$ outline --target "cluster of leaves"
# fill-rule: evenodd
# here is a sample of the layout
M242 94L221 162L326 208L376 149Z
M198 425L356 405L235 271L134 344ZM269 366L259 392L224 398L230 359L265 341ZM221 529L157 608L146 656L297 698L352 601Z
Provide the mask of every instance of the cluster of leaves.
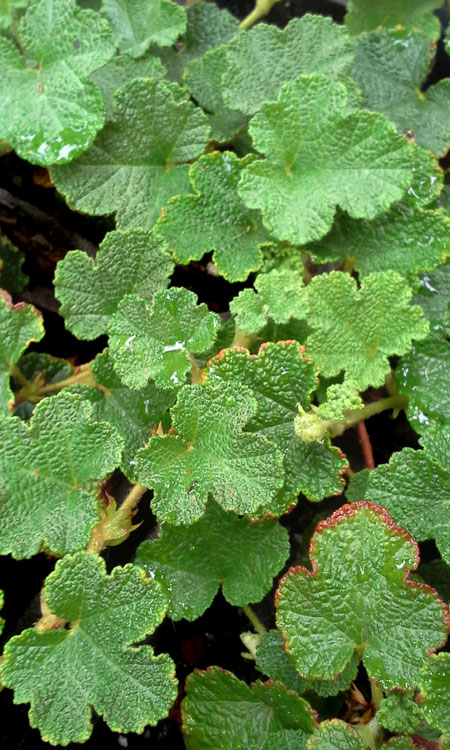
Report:
M447 78L423 90L440 31L435 0L350 0L343 27L325 17L304 15L280 30L263 22L246 31L231 14L201 0L186 10L171 0L104 0L96 10L69 0L11 0L0 9L0 141L32 164L49 167L51 180L72 209L95 216L114 216L115 228L106 235L94 260L81 250L70 251L55 269L55 291L67 329L84 341L107 335L109 345L91 362L79 366L27 348L45 335L39 310L16 299L25 284L19 250L0 236L0 317L0 553L22 560L42 552L58 559L42 590L40 620L6 642L0 676L18 703L30 703L29 721L51 745L86 741L91 734L93 710L116 732L139 732L167 716L178 695L174 661L144 642L164 618L195 620L207 610L220 587L229 604L243 608L258 632L243 635L258 678L252 686L214 665L188 675L181 712L187 750L359 750L379 748L450 747L450 656L447 650L450 555L450 312L450 216L445 174L438 162L450 149L450 84ZM384 465L354 473L335 440L344 430L385 409L404 413L420 439L420 448L403 447ZM203 260L226 281L245 283L223 316L209 310L190 289L170 285L175 266ZM138 501L142 513L154 513L159 532L138 547L134 561L107 574L101 551L129 537ZM302 534L309 560L280 519L292 510L342 495L341 508ZM276 628L266 631L249 606L267 596L276 580ZM133 487L121 506L107 491L108 477L119 469ZM420 566L418 541L435 540L436 558ZM296 558L306 566L284 567Z

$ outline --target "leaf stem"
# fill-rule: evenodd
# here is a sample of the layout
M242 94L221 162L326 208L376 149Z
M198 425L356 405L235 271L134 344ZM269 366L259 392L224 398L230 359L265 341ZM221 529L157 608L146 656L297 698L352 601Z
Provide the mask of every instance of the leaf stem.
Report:
M240 24L240 29L247 30L263 17L268 14L272 7L278 0L257 0L254 8Z
M365 467L368 469L375 469L375 464L371 442L368 433L364 420L360 420L356 425L357 431L358 431L359 441L361 446L364 459Z
M80 383L91 385L95 382L91 372L92 362L83 364L79 367L76 373L69 377L54 383L52 383L42 386L39 390L39 394L42 395L60 390L65 387L75 384Z
M247 604L242 607L243 611L253 626L257 633L261 635L265 635L267 631L265 627L251 608L248 604Z
M373 677L369 677L369 680L371 688L371 702L377 712L380 707L381 701L383 700L384 696L383 692L378 683Z
M191 379L191 384L197 384L201 383L201 370L195 357L191 354L189 354L189 359L192 365L190 373Z
M402 409L406 407L408 402L407 397L399 394L395 396L389 396L367 405L362 410L352 411L348 412L348 416L345 423L354 424L362 420L365 420L377 414L390 409Z
M138 504L140 500L147 490L148 489L138 483L135 484L119 507L119 512L124 515L129 514L135 509Z
M241 348L249 349L251 344L254 340L255 336L251 334L247 334L243 331L237 327L236 327L233 341L230 348Z

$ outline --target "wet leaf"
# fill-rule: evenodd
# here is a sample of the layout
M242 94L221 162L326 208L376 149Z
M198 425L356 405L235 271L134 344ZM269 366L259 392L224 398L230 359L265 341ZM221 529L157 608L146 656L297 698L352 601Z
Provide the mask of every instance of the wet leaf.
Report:
M235 316L238 328L249 334L258 332L271 320L278 324L285 324L292 318L300 320L306 317L308 309L305 300L302 274L288 269L273 270L268 273L262 273L258 275L254 283L255 290L247 288L241 291L238 296L231 301L230 310Z
M425 662L424 666L419 675L419 686L422 696L422 709L429 724L446 734L450 734L450 717L448 709L450 700L450 653L440 653L438 654L431 654Z

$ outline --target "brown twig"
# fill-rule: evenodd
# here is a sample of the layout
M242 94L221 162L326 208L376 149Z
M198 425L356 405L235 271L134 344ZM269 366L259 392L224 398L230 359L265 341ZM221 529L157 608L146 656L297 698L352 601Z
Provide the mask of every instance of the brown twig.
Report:
M363 454L366 469L374 469L375 465L372 447L370 440L364 420L360 420L356 425L359 439Z

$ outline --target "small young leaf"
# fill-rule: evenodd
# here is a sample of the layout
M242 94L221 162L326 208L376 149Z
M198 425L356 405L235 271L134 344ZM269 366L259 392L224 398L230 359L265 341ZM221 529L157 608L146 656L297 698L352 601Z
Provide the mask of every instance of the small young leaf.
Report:
M326 400L317 408L316 413L321 419L337 421L344 419L347 412L361 409L365 406L353 381L345 381L342 383L336 383L329 386L326 392Z
M261 273L257 277L254 284L256 291L249 289L244 289L230 302L230 311L235 315L237 327L249 334L258 332L267 324L270 319L279 324L287 323L291 318L302 319L307 316L302 274L288 269L279 270L275 269L266 274Z
M450 81L444 79L422 92L421 87L433 62L436 46L425 33L400 29L382 30L360 35L356 42L356 54L351 70L352 75L363 94L363 106L383 114L396 125L399 131L411 133L417 143L432 152L438 157L444 156L450 146Z
M171 196L189 191L188 168L186 163L201 154L206 146L209 130L206 117L200 109L195 107L184 90L176 84L148 79L139 79L128 83L114 95L114 120L107 123L90 150L70 165L54 167L51 171L52 180L75 209L95 215L116 214L117 225L126 229L133 226L151 229L159 216L161 208ZM161 125L164 121L164 137L161 141Z
M28 277L21 270L24 259L24 255L0 230L0 287L9 293L12 294L22 291L28 282Z
M450 653L440 653L438 654L432 654L427 658L423 667L419 675L419 686L423 700L422 704L422 709L429 724L446 734L450 734L450 715L449 711L450 697Z
M0 342L0 423L4 415L9 413L9 408L14 399L10 386L10 377L13 367L18 361L30 342L40 340L44 334L44 329L41 315L39 311L31 305L20 303L13 305L10 295L6 292L0 291L0 328L2 332Z
M253 524L245 518L240 519L233 513L227 513L210 500L204 515L198 522L187 528L162 524L162 536L159 540L143 542L138 549L136 561L150 576L159 580L169 599L168 616L175 620L182 619L195 620L208 608L221 585L224 598L235 606L243 606L248 603L260 601L272 585L273 578L283 566L289 554L289 540L287 532L277 521L270 520L259 524Z
M183 731L187 750L208 750L219 747L223 750L234 750L243 744L262 748L266 740L273 738L283 729L297 729L302 735L298 748L303 750L306 738L314 731L317 725L314 713L309 704L295 693L289 691L280 683L258 681L251 688L232 674L217 667L210 667L204 672L196 670L188 676L186 683L186 696L182 704Z
M391 514L395 522L401 524L419 541L434 538L444 560L450 564L450 509L448 500L450 491L450 463L447 457L447 466L442 466L439 455L430 445L420 452L406 447L401 451L393 454L388 464L383 464L370 471L360 472L351 482L346 494L349 500L364 498L382 506ZM450 440L450 427L436 429L438 441Z
M433 272L422 275L420 281L421 288L418 294L414 296L412 302L421 306L429 322L433 333L442 334L444 330L444 318L448 310L450 302L450 263Z
M392 732L397 733L411 734L415 732L424 719L423 714L419 705L414 699L413 694L403 691L393 691L386 696L381 702L376 714L377 720L380 725Z
M89 541L91 529L98 522L97 503L98 483L119 465L122 451L122 440L111 425L104 422L92 422L92 406L78 395L61 392L55 397L46 399L37 405L30 423L26 424L14 416L0 422L0 439L3 449L0 458L1 487L0 522L1 555L10 553L17 558L30 557L43 548L50 550L55 554L61 555L83 548Z
M345 28L334 23L331 19L315 15L306 14L300 18L293 18L283 30L269 24L258 24L248 32L241 31L226 48L228 66L223 78L223 95L228 106L248 114L255 114L264 102L277 100L282 84L297 78L299 74L306 75L320 73L334 80L343 77L352 63L354 50Z
M391 270L403 275L413 284L417 284L417 274L421 271L431 271L444 263L450 256L450 219L443 210L424 210L407 199L392 206L387 213L377 217L373 221L353 219L338 210L336 220L330 233L321 240L304 248L318 262L323 262L349 259L353 260L355 270L362 274Z
M91 709L102 716L112 731L142 733L147 724L153 725L166 716L177 694L174 664L167 654L154 655L150 645L135 647L128 645L142 640L158 626L165 614L166 598L157 582L143 578L139 569L131 564L116 568L107 576L104 560L96 555L79 552L65 557L57 563L55 570L47 579L45 587L46 601L52 613L71 622L71 629L60 628L44 632L29 628L13 638L6 645L2 673L4 684L14 689L16 703L31 703L29 717L31 726L39 728L44 741L59 745L86 741L92 733Z
M159 518L175 525L189 525L203 516L209 492L223 508L237 513L254 515L261 509L271 508L277 493L283 483L283 457L275 445L264 437L242 432L243 428L256 413L257 404L247 389L219 382L213 384L205 383L194 386L186 386L180 390L176 406L171 409L174 434L151 438L147 446L138 452L136 472L140 483L154 490L152 509Z
M411 159L412 145L381 115L362 110L346 115L347 93L344 86L320 75L300 77L282 87L278 102L265 103L251 121L249 129L256 149L267 157L247 166L241 177L239 192L247 206L261 209L264 222L271 235L294 244L302 244L322 238L331 228L337 204L354 218L374 218L403 196L412 179Z
M420 29L426 31L430 38L435 40L439 37L440 27L438 19L431 12L441 6L440 0L379 0L375 3L371 0L349 0L345 20L345 24L352 35L357 35L364 31L371 31L381 26L387 28L402 26L412 30Z
M274 506L264 509L277 515L284 513L296 501L298 493L303 492L309 500L318 501L329 495L342 493L343 476L348 465L344 456L327 441L323 444L303 442L294 432L294 419L298 413L297 406L298 402L306 409L309 405L312 391L316 388L316 367L303 357L301 348L297 342L288 341L264 344L257 356L249 356L247 351L227 350L213 359L208 370L208 376L212 382L220 381L236 388L244 386L251 390L257 402L257 413L246 425L247 432L263 435L276 444L284 455L285 484L277 499L278 509Z
M197 195L184 195L173 198L166 207L155 228L156 232L165 242L178 263L186 264L193 260L198 260L206 253L214 250L213 261L219 274L231 282L244 281L251 271L256 271L261 266L263 258L261 247L272 242L261 222L259 213L246 208L237 192L237 187L242 170L255 159L252 155L240 160L231 152L214 152L198 159L190 169L190 180Z
M412 346L412 339L426 338L429 327L422 310L417 306L411 307L409 303L412 295L411 289L403 277L391 270L381 273L374 273L363 278L359 290L354 279L348 274L337 272L314 277L307 289L308 293L307 300L309 308L308 323L314 331L307 341L306 347L307 353L320 367L323 375L330 377L337 375L344 369L347 378L354 380L360 391L366 390L368 386L381 386L390 367L388 356L395 354L405 354Z
M363 750L366 746L354 728L339 719L331 719L321 723L318 730L308 740L306 746L306 750Z
M0 82L0 96L2 103L0 118L0 139L5 138L21 157L36 164L45 165L69 162L90 147L97 133L104 125L104 108L101 93L86 76L109 61L115 51L110 26L99 14L78 8L74 0L41 0L30 4L18 27L18 40L24 56L14 44L4 36L0 37L0 58L2 65L2 74Z
M435 335L431 335L425 341L414 344L413 350L401 359L395 371L395 375L399 391L408 396L408 404L407 415L412 426L419 433L432 422L444 423L450 421L450 344L445 338Z
M150 44L154 43L160 46L169 46L175 43L179 35L186 31L186 14L184 8L169 0L102 0L102 12L109 21L113 30L116 42L121 52L126 52L134 57L139 57L146 52Z
M174 266L172 261L153 234L144 230L135 229L124 231L116 231L108 233L100 246L95 261L83 252L77 250L68 253L64 259L58 263L55 274L55 293L61 304L60 312L65 319L66 327L81 339L91 340L107 332L110 317L116 312L120 301L125 295L133 293L151 302L154 293L167 287L169 278Z
M370 503L362 502L343 506L328 519L319 524L311 541L310 552L312 572L301 567L291 568L282 580L276 597L277 624L299 672L308 679L332 679L340 674L357 650L370 676L379 681L384 688L397 687L412 688L417 682L417 675L427 653L439 647L445 639L450 626L449 611L432 588L408 581L408 572L418 565L418 548L407 532L393 523L385 510Z
M154 378L158 387L171 387L184 384L186 372L191 368L190 354L204 351L213 345L220 325L220 317L214 313L209 312L205 304L196 305L197 298L195 294L187 289L175 287L163 292L156 292L152 306L133 294L125 295L119 304L116 312L111 318L109 329L109 340L111 357L116 371L123 383L133 388L143 388L147 383L149 378Z

